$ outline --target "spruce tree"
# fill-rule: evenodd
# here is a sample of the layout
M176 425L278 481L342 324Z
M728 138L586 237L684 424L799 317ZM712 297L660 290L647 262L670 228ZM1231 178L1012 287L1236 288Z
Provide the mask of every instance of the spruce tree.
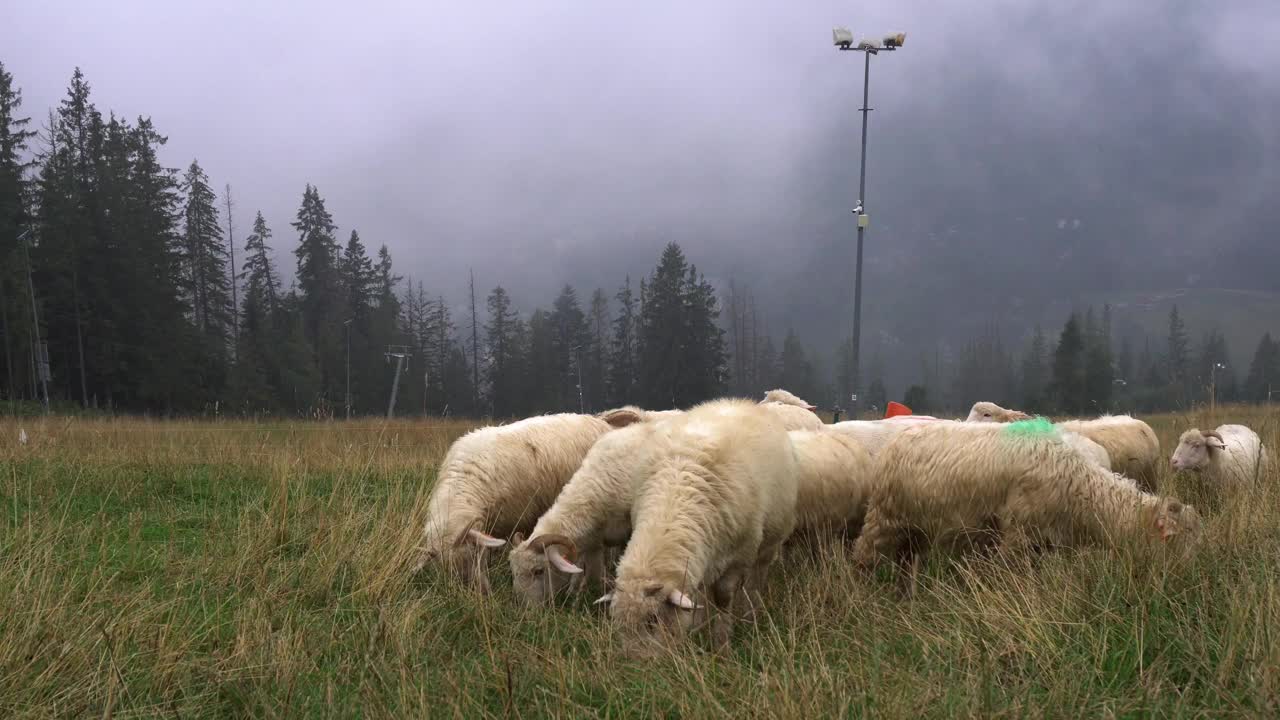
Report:
M489 295L487 301L489 320L486 326L486 359L485 378L488 388L488 401L493 417L510 417L516 404L519 391L518 358L519 349L516 345L516 326L518 317L511 304L510 297L502 286L498 286Z
M1267 402L1272 398L1272 394L1280 390L1280 344L1273 340L1270 333L1264 333L1257 346L1249 370L1245 384L1247 396L1250 401L1260 403Z
M1084 362L1085 345L1078 315L1073 312L1065 324L1054 354L1052 373L1052 393L1057 409L1068 414L1079 415L1085 407Z
M1176 304L1171 309L1169 320L1169 330L1167 340L1166 361L1167 375L1175 393L1175 399L1180 403L1185 403L1186 396L1190 383L1189 372L1190 356L1190 345L1188 335Z
M316 188L308 184L293 226L299 235L299 243L294 253L297 258L296 278L300 294L297 308L306 340L312 351L320 382L320 394L325 399L343 396L342 370L344 363L343 325L341 291L342 287L339 275L339 250L335 235L336 227Z
M637 304L631 290L630 279L628 275L623 285L615 296L619 306L618 316L613 320L613 331L609 359L609 404L615 406L623 405L635 402L635 396L637 372L636 360L637 340Z
M1114 381L1110 340L1106 330L1110 324L1110 312L1109 307L1104 308L1104 318L1102 324L1095 323L1093 319L1093 308L1089 308L1086 323L1084 374L1085 407L1091 412L1100 414L1109 411Z
M1032 412L1044 410L1044 395L1047 378L1047 342L1041 326L1037 323L1030 343L1023 357L1021 368L1022 383L1021 400L1023 407Z
M578 412L578 378L580 374L583 356L588 352L589 335L585 317L576 298L576 291L566 283L555 300L550 318L553 329L553 346L555 354L555 361L553 381L556 395L554 410Z
M592 295L587 317L589 338L589 352L585 356L587 360L584 370L584 379L588 411L598 412L604 409L606 401L606 378L608 374L609 340L610 317L608 300L603 290L598 287Z
M814 380L812 366L808 360L804 349L798 337L793 330L789 329L784 341L781 357L781 386L803 398L812 400L814 392L813 384Z
M210 342L207 352L218 356L230 337L232 311L228 272L229 256L224 243L216 205L217 197L210 187L208 177L194 159L184 175L182 188L187 198L183 210L185 250L187 269L188 296L195 328Z
M685 284L688 266L683 253L677 244L669 243L664 249L657 267L646 284L642 284L642 304L640 330L641 345L638 361L639 388L638 395L645 407L656 409L681 407L684 400L682 389L684 370L687 325L685 303Z
M12 76L0 61L0 331L3 335L4 388L6 400L15 400L22 394L20 388L29 385L29 364L18 361L31 352L28 340L17 329L30 323L23 318L30 318L30 301L25 292L25 255L18 237L29 225L29 182L27 174L29 164L25 159L29 139L36 133L27 129L30 119L21 115L21 90L14 86Z

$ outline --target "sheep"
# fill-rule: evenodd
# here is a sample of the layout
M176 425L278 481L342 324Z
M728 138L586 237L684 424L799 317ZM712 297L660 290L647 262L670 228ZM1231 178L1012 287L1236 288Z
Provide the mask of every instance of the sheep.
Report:
M585 566L585 582L598 581L603 578L604 548L624 546L631 532L631 508L637 485L647 477L654 453L655 423L642 422L609 433L597 441L548 511L539 518L527 541L517 532L513 537L514 547L509 558L516 595L530 604L542 604L574 585L575 578L581 578Z
M1148 492L1155 492L1160 460L1159 441L1153 430L1147 423L1127 415L1105 415L1095 419L1066 421L1056 424L1061 430L1078 434L1101 445L1106 451L1110 461L1111 469L1136 480L1140 488Z
M732 626L732 607L745 582L749 597L757 597L768 568L795 526L797 464L794 448L777 418L747 400L717 400L695 407L685 417L662 424L654 432L656 459L648 478L639 485L631 513L632 535L619 564L615 589L595 602L606 605L614 624L623 631L625 649L629 654L644 656L657 652L663 640L673 640L685 634L695 619L695 593L703 593L718 609L712 637L718 648L727 645Z
M816 431L797 431L788 432L798 463L796 514L797 533L835 533L851 538L856 536L862 523L872 478L873 464L870 454L856 439L846 434L824 430Z
M778 388L766 392L761 404L774 403L793 406L803 408L807 410L814 411L817 407L800 398L787 390Z
M637 422L658 422L682 416L685 411L676 409L657 411L643 409L633 405L627 405L622 407L600 413L596 417L616 428L622 428Z
M1224 424L1212 431L1202 432L1196 428L1189 429L1182 434L1170 461L1173 470L1198 472L1205 481L1227 490L1240 490L1254 487L1267 471L1270 462L1266 450L1257 433L1244 425Z
M887 444L900 433L910 428L925 424L954 422L926 416L897 416L882 420L860 420L839 422L826 427L828 432L839 433L857 440L874 459Z
M1061 432L1045 419L1003 425L952 423L921 426L904 432L883 450L876 465L877 471L862 534L854 547L854 560L862 567L873 567L883 555L905 559L932 545L962 545L976 537L995 530L1002 550L1016 555L1034 545L1072 547L1087 544L1118 544L1137 535L1185 543L1188 550L1200 538L1201 518L1192 506L1141 491L1132 483L1092 463L1065 443Z
M1101 446L1108 453L1108 467L1136 480L1141 488L1150 491L1155 489L1160 455L1159 442L1153 430L1144 422L1126 415L1105 415L1095 419L1066 421L1058 424L1059 429L1079 434ZM970 422L1008 422L1029 418L1026 413L1007 409L990 402L977 402L966 420Z
M1105 447L1087 437L1074 432L1062 431L1063 440L1070 447L1083 455L1089 461L1101 468L1110 471L1112 467L1109 454ZM1125 478L1131 481L1133 479Z
M819 430L826 426L820 417L810 410L792 405L773 402L765 402L758 405L764 410L776 416L786 430Z
M1031 416L1024 412L1004 408L991 402L980 401L975 403L965 421L970 422L1010 422L1029 419Z
M577 469L595 441L612 429L606 422L588 415L560 414L525 419L508 425L479 428L454 441L439 468L437 482L430 496L420 553L413 571L421 570L428 562L437 561L480 592L488 592L487 574L482 571L488 550L503 546L506 536L517 530L529 531Z

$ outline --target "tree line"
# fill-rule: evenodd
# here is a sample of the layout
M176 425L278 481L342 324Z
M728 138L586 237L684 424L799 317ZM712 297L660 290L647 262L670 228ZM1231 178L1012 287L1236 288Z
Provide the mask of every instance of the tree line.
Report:
M37 143L11 75L0 64L0 272L0 329L4 342L3 396L10 400L44 398L60 403L120 412L337 415L385 412L394 383L400 412L509 416L637 403L663 407L688 405L724 393L729 375L716 291L673 243L665 248L654 272L634 288L629 277L612 297L596 288L585 307L567 284L549 308L522 315L501 285L490 291L480 311L472 280L469 319L460 327L450 303L397 275L386 245L371 254L356 229L340 244L337 226L317 188L306 185L292 227L295 265L288 287L273 258L276 233L259 211L239 246L234 236L235 205L229 184L220 196L197 160L181 172L162 166L158 153L166 140L145 116L132 121L98 111L79 68Z
M317 187L307 184L285 236L292 245L293 268L277 268L273 247L283 241L260 211L253 214L249 232L237 240L232 187L224 184L220 195L196 159L181 171L163 166L158 155L167 140L145 116L130 120L99 112L79 69L38 135L21 111L22 94L0 63L0 327L4 362L0 398L31 401L47 395L56 404L121 412L257 414L332 416L385 413L395 384L397 413L511 417L555 411L591 411L631 403L657 408L682 407L723 394L751 397L780 386L824 406L844 406L855 391L863 408L882 409L889 398L883 352L873 351L855 378L849 339L838 345L829 365L788 328L778 343L749 287L732 280L720 295L674 243L667 246L649 276L582 296L566 284L549 305L524 313L502 285L478 294L473 276L467 302L459 306L396 273L386 245L372 253L354 228L343 241ZM1263 402L1280 390L1280 343L1263 336L1244 381L1238 379L1221 332L1210 329L1195 344L1175 307L1162 341L1115 339L1110 306L1071 315L1055 337L1038 328L1022 348L1011 347L993 327L946 357L921 358L919 378L900 398L918 411L962 410L980 398L1044 412L1152 411L1188 407L1213 383L1218 400Z

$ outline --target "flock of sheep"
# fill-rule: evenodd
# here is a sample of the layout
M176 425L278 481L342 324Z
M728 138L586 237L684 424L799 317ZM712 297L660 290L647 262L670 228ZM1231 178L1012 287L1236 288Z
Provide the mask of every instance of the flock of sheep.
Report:
M824 424L809 404L786 391L774 390L759 403L736 399L711 400L688 410L649 411L630 406L595 415L553 414L473 431L453 443L439 468L415 570L432 563L486 593L490 552L507 544L515 594L531 604L546 604L558 595L606 584L606 553L623 548L607 593L601 597L631 653L645 655L705 624L716 648L729 643L733 618L757 611L770 566L787 540L799 534L855 537L854 559L866 569L887 558L911 568L930 547L1010 553L1017 557L1037 549L1156 540L1191 547L1201 534L1196 509L1154 491L1161 448L1149 425L1126 415L1056 423L985 402L976 403L965 422L909 414L880 420ZM1225 425L1212 431L1187 430L1170 460L1174 470L1198 471L1225 488L1246 488L1264 474L1267 456L1256 433L1240 425Z

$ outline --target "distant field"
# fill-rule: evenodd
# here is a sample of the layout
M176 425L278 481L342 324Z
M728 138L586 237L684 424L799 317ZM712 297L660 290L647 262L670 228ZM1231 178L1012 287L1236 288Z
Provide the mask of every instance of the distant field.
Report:
M1186 478L1165 477L1163 486L1202 509L1209 525L1200 553L1178 565L1147 552L1094 550L1044 556L1030 574L990 563L931 563L913 600L900 599L888 577L865 581L849 568L847 547L793 548L776 571L768 598L771 611L753 626L740 625L730 654L714 656L696 642L672 657L642 664L624 659L604 617L583 598L555 610L534 612L513 603L505 563L495 564L495 595L479 599L431 574L411 580L405 570L438 460L467 426L457 422L221 423L51 419L20 421L31 442L17 444L19 421L0 420L0 717L606 717L1135 717L1280 717L1280 476L1265 477L1265 490L1249 501L1221 502ZM1280 445L1280 415L1257 408L1219 408L1218 418L1167 415L1149 418L1169 452L1184 425L1242 421L1258 429L1272 450Z

